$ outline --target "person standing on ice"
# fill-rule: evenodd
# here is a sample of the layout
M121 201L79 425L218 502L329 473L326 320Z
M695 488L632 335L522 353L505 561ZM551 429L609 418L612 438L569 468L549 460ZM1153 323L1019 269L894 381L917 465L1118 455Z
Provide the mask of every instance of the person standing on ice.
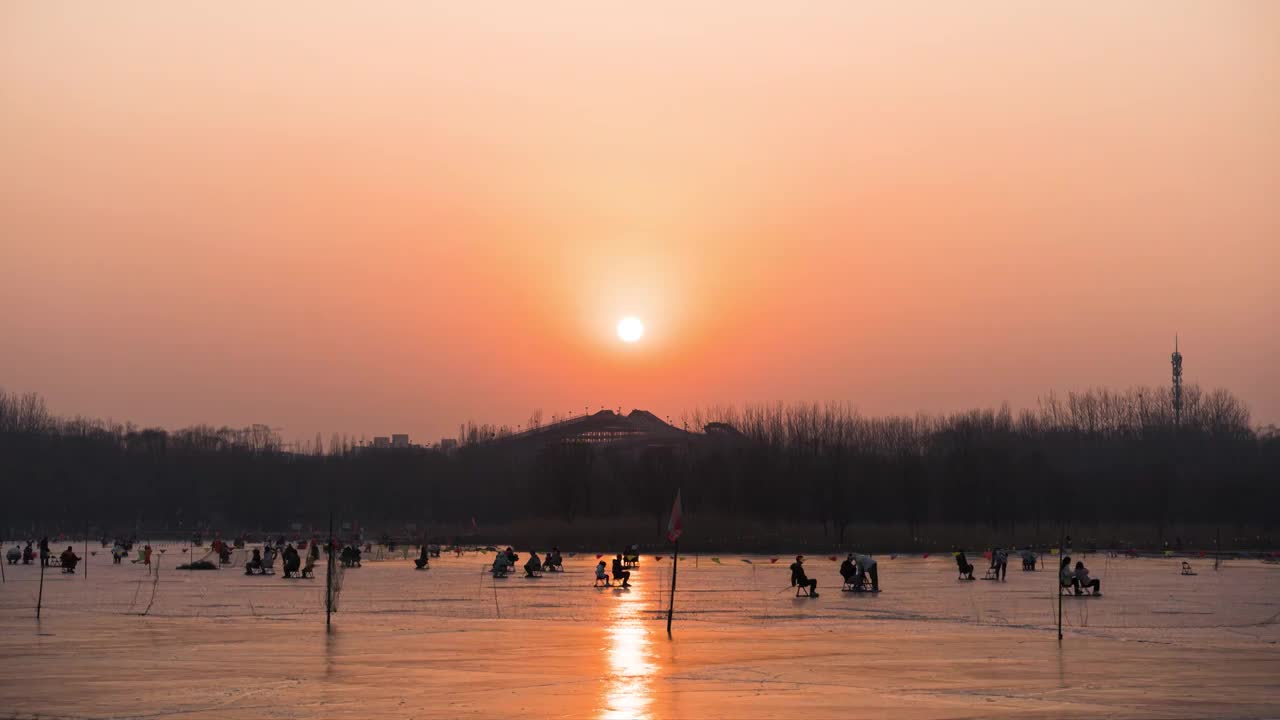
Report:
M996 547L992 554L992 568L999 579L1004 580L1007 575L1008 552L1001 547Z
M873 592L879 592L878 583L877 561L869 555L854 553L850 554L860 574L870 579Z
M791 585L808 587L810 597L819 597L816 591L817 581L813 579L808 578L803 568L803 555L798 555L795 562L790 565L791 574Z

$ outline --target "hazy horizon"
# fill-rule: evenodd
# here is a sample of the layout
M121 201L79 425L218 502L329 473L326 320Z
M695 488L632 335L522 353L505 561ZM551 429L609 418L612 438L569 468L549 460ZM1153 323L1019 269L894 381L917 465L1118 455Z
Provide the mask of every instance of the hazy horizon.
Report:
M180 6L8 3L0 17L0 388L43 394L53 412L162 426L271 424L290 439L407 433L418 443L455 435L461 421L521 424L530 414L640 408L674 419L699 406L784 401L849 402L865 414L943 413L975 407L1029 407L1048 392L1168 384L1174 333L1185 357L1185 382L1231 390L1251 408L1254 424L1280 423L1278 288L1280 265L1280 3L1147 2L1051 7L992 1L969 6L735 3L733 10L662 3L621 8L567 2L550 7L430 3ZM625 314L644 320L646 336L628 346L613 331Z

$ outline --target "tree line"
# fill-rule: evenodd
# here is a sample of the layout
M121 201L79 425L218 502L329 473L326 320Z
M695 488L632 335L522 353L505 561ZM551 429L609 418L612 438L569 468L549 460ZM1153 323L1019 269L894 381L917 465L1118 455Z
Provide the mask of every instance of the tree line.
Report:
M0 476L6 495L0 507L0 532L10 536L64 532L148 532L320 530L331 514L374 531L401 532L405 526L467 529L473 521L489 526L553 519L570 525L578 519L647 516L658 526L679 487L688 513L819 526L835 540L857 525L901 525L914 537L924 525L972 525L1012 533L1061 524L1142 523L1158 528L1181 522L1271 527L1280 495L1280 436L1273 427L1252 428L1246 406L1227 391L1186 387L1180 422L1175 422L1169 389L1155 388L1051 394L1034 408L1015 413L1006 407L943 415L867 417L846 404L782 404L708 408L685 416L687 427L733 429L651 444L538 443L536 434L468 423L458 448L374 450L335 436L326 452L318 439L305 453L288 448L267 425L222 429L203 425L169 431L51 414L39 396L0 393Z

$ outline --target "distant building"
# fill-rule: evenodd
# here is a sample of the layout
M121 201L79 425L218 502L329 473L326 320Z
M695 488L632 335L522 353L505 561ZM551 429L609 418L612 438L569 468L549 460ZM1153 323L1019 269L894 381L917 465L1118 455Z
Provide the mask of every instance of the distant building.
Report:
M409 435L407 434L393 434L391 437L391 447L396 448L410 448Z
M372 447L377 448L391 448L391 438L386 436L375 436L372 443Z

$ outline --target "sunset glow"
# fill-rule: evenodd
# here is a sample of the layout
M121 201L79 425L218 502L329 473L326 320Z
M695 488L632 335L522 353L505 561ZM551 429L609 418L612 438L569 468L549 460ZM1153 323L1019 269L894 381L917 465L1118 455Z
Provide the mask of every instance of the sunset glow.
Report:
M421 3L225 6L13 3L0 10L0 338L0 381L8 390L43 392L54 411L161 425L269 423L289 438L402 431L436 441L467 419L516 424L534 411L617 404L673 415L711 404L810 400L851 402L866 413L948 412L979 406L1031 407L1049 391L1164 382L1174 333L1181 336L1188 382L1227 387L1249 402L1257 422L1280 422L1280 384L1274 381L1280 284L1280 93L1275 92L1277 2L1136 2L1054 6L998 0L977 5L752 2L703 5L537 7ZM639 314L650 333L624 353L616 329L622 313Z

